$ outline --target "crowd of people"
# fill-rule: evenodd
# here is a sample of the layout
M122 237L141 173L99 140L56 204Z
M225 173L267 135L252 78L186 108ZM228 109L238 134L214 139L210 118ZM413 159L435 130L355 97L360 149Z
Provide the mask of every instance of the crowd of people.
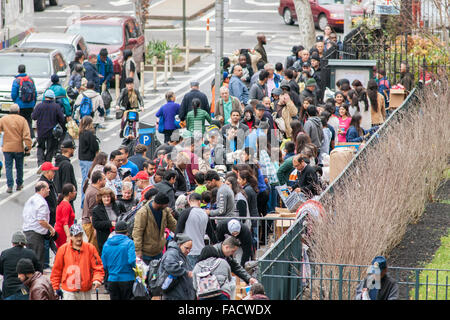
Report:
M253 218L263 217L282 205L275 187L286 184L291 192L303 193L307 200L320 194L328 182L324 170L329 164L329 153L342 142L363 143L384 122L389 111L389 83L384 70L378 70L365 87L360 80L338 79L335 93L330 97L321 70L322 58L339 51L334 32L326 32L311 49L294 46L292 55L274 65L267 60L265 35L259 34L255 50L239 50L234 58L223 58L223 81L220 85L220 99L210 102L197 81L191 82L191 89L178 105L174 91L168 91L165 96L167 101L157 112L159 131L165 137L154 152L136 141L136 133L126 136L121 145L109 154L105 153L96 134L108 113L104 93L112 76L112 66L105 50L85 60L80 52L70 66L72 70L70 86L65 95L56 75L52 76L53 86L44 93L44 101L35 107L37 92L29 103L31 112L26 111L22 79L28 77L22 64L12 89L23 92L16 100L8 115L0 119L9 193L14 186L12 162L16 161L18 191L23 187L23 156L33 148L31 119L37 120L38 162L41 176L35 186L35 193L24 205L22 231L13 234L13 248L4 251L0 258L0 272L3 276L3 299L57 299L82 300L91 299L91 291L104 284L112 299L132 299L137 262L158 263L157 274L166 280L161 284L163 299L232 299L235 285L231 272L251 286L251 299L267 299L261 284L245 270L245 263L254 259L259 243L267 244L267 230ZM135 86L139 79L131 52L125 52L121 79L122 90L117 104L126 111L143 108L143 100ZM78 156L83 181L79 186L70 160L74 155L76 146L68 124L77 120ZM81 225L76 219L74 201L81 192ZM51 273L50 281L41 275L44 269ZM51 269L49 250L56 254ZM64 101L69 91L77 96ZM55 135L58 125L63 129L60 135Z

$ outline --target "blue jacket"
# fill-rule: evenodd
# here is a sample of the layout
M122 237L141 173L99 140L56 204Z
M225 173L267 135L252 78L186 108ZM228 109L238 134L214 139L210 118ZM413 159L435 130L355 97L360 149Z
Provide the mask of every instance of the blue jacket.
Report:
M66 90L59 84L53 84L46 90L50 89L55 93L56 99L60 98L62 100L64 111L65 116L71 116L72 113L70 104L69 99L68 99ZM45 93L44 91L44 95L45 97Z
M59 123L63 129L65 126L65 119L60 105L51 100L45 100L36 106L33 111L31 116L33 120L36 120L37 134L38 138L48 137L52 137L52 129Z
M363 141L363 137L360 137L355 127L354 126L350 126L346 134L346 142L361 142ZM363 133L365 136L367 133L371 133L372 134L374 132L378 129L378 127L374 127L368 130L364 130L362 127Z
M179 113L180 107L180 105L172 101L169 101L159 109L155 116L159 117L163 116L164 122L164 130L173 130L177 129L174 123L175 121L175 116Z
M37 91L35 86L35 94L36 100L27 103L23 102L19 96L19 92L20 86L19 81L20 83L19 77L24 77L28 75L25 72L14 77L16 78L13 82L11 92L11 97L14 102L15 103L19 105L20 109L23 109L32 108L36 105L37 95Z
M100 74L104 76L100 80L100 84L103 84L104 81L106 81L108 89L109 87L109 82L112 78L114 74L112 60L108 57L107 56L106 62L103 62L100 57L98 54L97 59L97 69Z
M135 272L131 269L136 266L135 246L133 241L128 236L121 234L116 234L105 242L103 247L101 259L102 259L104 270L108 272L108 281L117 282L131 281L135 280Z
M85 78L89 81L93 81L95 85L94 89L96 90L94 91L100 92L100 80L99 73L97 70L96 66L95 66L88 61L85 61L83 65L85 70Z
M230 80L229 85L229 94L237 98L243 103L247 105L249 97L249 93L247 88L245 84L242 82L240 78L234 75L233 75Z

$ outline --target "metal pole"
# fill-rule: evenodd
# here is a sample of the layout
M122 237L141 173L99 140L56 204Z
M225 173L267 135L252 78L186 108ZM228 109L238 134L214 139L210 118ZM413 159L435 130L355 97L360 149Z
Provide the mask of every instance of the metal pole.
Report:
M344 0L344 38L351 30L352 25L351 12L352 0Z
M205 47L210 47L210 20L211 19L207 18L206 35Z
M186 45L185 50L186 48L185 61L185 69L184 73L187 74L189 73L189 40L186 40Z
M186 0L184 0L182 1L183 13L183 46L186 46Z
M119 86L120 82L120 78L119 74L115 74L115 88L116 104L119 98L120 92L120 88Z
M222 61L224 46L224 38L223 40L224 34L223 30L224 28L224 4L223 0L217 0L215 3L215 11L216 15L215 19L216 23L216 28L215 35L216 39L215 62L215 90L214 101L218 101L220 94L220 87L222 79Z
M169 69L170 71L169 76L169 80L174 80L173 73L173 53L171 48L169 51Z
M152 92L158 92L157 87L157 57L155 56L154 55L152 60L153 68L153 88Z
M168 51L165 51L164 64L164 81L163 86L168 86L168 55Z
M144 74L145 66L144 61L141 61L140 66L141 73L140 86L140 92L141 96L145 97L144 96Z

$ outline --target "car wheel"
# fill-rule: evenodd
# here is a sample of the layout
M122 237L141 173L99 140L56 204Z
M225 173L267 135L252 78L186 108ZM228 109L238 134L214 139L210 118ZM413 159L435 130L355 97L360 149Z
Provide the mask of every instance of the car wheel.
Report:
M45 10L46 6L45 0L35 0L34 3L34 10L37 11L43 11Z
M58 4L58 0L50 0L50 6L57 6Z
M283 19L286 25L293 25L294 23L293 19L292 18L292 14L289 8L285 8L284 12L283 13Z
M320 30L324 31L325 28L328 24L328 20L325 14L321 13L318 19L318 23Z

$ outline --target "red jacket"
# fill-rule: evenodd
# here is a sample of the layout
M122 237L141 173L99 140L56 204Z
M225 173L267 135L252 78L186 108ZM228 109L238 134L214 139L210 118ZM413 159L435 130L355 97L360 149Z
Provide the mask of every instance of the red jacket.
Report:
M101 259L96 249L91 243L83 242L80 252L72 248L72 242L63 245L59 248L56 254L55 260L50 279L54 290L62 289L71 292L86 292L92 289L93 282L96 281L102 282L104 277L104 271Z

